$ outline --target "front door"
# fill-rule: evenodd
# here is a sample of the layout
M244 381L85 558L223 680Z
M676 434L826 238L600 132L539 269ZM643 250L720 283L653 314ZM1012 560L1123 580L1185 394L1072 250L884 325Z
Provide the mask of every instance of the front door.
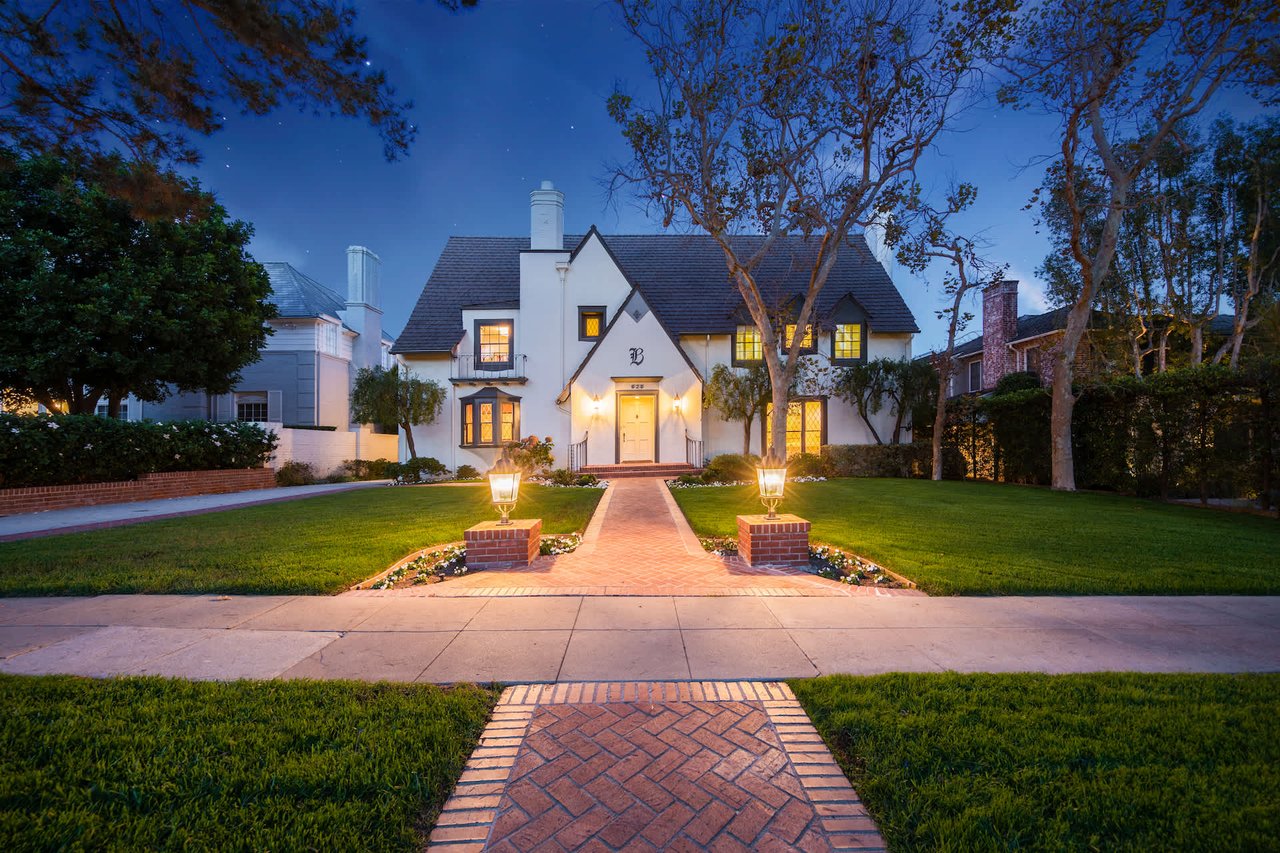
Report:
M623 394L619 396L619 463L655 461L654 449L655 441L655 403L656 399L655 395Z

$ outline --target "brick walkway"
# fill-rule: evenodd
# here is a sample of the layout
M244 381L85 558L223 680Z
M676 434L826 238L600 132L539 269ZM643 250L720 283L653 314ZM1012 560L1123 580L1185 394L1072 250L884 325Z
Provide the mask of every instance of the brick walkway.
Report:
M913 590L891 591L848 586L797 570L752 568L736 557L722 558L705 552L675 503L662 479L620 479L611 484L585 533L582 545L572 554L540 558L525 569L487 570L414 591L416 595L449 596L541 595L820 596L874 595L888 592L921 594Z
M869 815L785 684L754 682L669 682L665 683L581 683L508 687L432 834L429 851L642 851L665 850L692 851L884 851L884 842Z

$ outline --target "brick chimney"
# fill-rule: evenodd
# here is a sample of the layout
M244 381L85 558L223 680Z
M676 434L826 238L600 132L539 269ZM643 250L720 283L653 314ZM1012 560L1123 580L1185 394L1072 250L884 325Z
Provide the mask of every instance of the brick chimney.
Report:
M983 358L982 367L983 389L992 389L1002 376L1012 373L1015 365L1014 354L1006 345L1016 338L1017 322L1017 296L1018 282L1013 280L995 282L983 289Z
M540 189L532 191L530 195L531 223L531 241L530 248L534 250L563 250L564 227L563 222L564 194L554 188L552 181L542 181Z

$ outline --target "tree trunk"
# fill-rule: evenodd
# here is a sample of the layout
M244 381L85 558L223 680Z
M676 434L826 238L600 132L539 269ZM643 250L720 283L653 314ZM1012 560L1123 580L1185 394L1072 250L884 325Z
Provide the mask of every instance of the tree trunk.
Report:
M1165 373L1167 369L1168 341L1171 329L1167 326L1160 334L1158 339L1157 360L1157 373Z
M412 430L412 426L408 421L401 424L405 431L406 443L410 459L416 458L416 452Z
M107 416L113 419L119 419L120 414L121 400L122 395L117 392L111 392L108 396L108 405Z
M1056 490L1075 491L1075 483L1072 438L1072 423L1075 398L1072 388L1075 356L1091 310L1090 300L1083 300L1072 307L1068 315L1067 325L1053 369L1051 421L1052 487Z
M751 428L755 417L750 417L748 418L744 418L744 444L743 455L747 457L750 453L751 433Z
M1203 362L1204 342L1204 332L1203 325L1197 323L1192 325L1191 330L1191 344L1190 365L1197 366Z
M905 407L902 402L898 402L896 406L897 410L893 432L890 443L896 445L901 443L900 439L903 429L904 411Z
M949 384L948 371L939 371L940 376L939 380L938 397L934 421L932 440L932 480L937 481L943 480L943 433L945 429L947 392Z
M765 454L772 450L778 459L785 461L787 456L786 439L786 426L789 403L788 386L774 381L772 389L772 402L770 447L763 448Z

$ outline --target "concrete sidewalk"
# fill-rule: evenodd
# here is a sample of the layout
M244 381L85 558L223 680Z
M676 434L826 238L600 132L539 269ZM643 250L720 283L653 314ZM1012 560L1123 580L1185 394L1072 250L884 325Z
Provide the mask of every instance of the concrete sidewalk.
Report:
M241 492L100 505L0 517L0 542L132 524L175 517L201 514L252 505L293 500L340 492L386 485L388 480L261 489Z
M733 597L577 597L443 599L392 594L330 597L126 596L0 599L0 671L13 673L150 674L220 679L294 677L445 682L463 681L544 682L564 681L772 679L834 673L866 674L893 671L1280 671L1280 597L737 598Z

